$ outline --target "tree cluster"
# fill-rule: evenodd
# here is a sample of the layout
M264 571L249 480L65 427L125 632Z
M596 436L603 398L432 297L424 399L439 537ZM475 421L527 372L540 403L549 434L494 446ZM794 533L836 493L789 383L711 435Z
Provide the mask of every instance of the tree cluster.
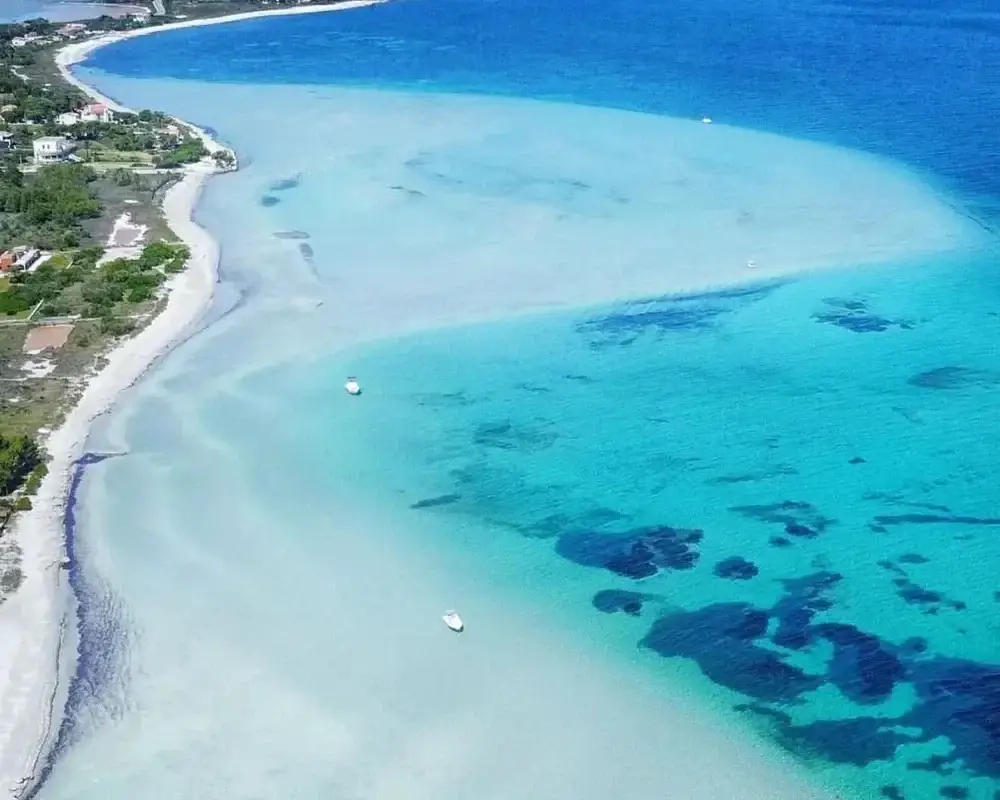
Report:
M207 155L208 151L200 139L193 137L184 140L174 149L161 153L154 157L154 165L158 168L177 168L183 165L197 162Z
M24 436L18 436L10 438L0 436L0 494L8 495L20 487L30 473L41 464L41 454L37 445L32 439Z
M65 289L84 280L85 274L84 268L75 264L63 269L55 267L50 263L44 263L32 272L13 274L10 278L10 285L7 291L0 293L0 314L14 315L27 311L40 302L51 305L56 304ZM56 306L46 310L46 315L51 315L68 313L69 309Z
M58 114L73 110L86 102L86 97L73 86L61 84L46 86L39 86L25 81L18 77L10 69L0 69L0 104L17 106L17 110L5 112L4 117L7 122L20 122L26 120L41 122L49 121ZM4 57L0 48L0 61L10 64L10 60Z
M101 212L101 205L90 185L96 178L95 173L84 165L74 164L60 164L43 167L34 174L23 175L15 164L9 161L0 174L0 251L18 243L28 243L51 249L63 249L76 246L85 238L80 222L85 219L98 217Z

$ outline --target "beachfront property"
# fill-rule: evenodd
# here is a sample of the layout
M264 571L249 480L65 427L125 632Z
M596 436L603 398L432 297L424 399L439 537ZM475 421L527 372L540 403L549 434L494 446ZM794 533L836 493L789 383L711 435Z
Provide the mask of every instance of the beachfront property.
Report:
M79 121L84 122L93 122L110 123L114 121L114 113L106 104L100 103L95 103L84 106L79 113Z
M11 249L0 254L0 274L4 274L28 270L39 261L42 254L39 249L26 246L20 246Z
M0 131L0 150L9 150L13 149L13 133L6 131Z
M61 27L57 30L57 34L64 38L75 38L84 35L89 32L86 23L70 23Z
M33 33L29 33L22 36L13 38L10 41L10 46L16 48L21 48L30 44L43 43L44 37L39 34Z
M85 106L77 111L66 112L58 115L55 119L56 124L62 127L69 127L81 123L91 122L110 123L114 122L114 112L104 103L94 103Z
M65 159L71 152L72 146L69 140L62 136L47 136L33 140L33 161L37 165L57 163Z

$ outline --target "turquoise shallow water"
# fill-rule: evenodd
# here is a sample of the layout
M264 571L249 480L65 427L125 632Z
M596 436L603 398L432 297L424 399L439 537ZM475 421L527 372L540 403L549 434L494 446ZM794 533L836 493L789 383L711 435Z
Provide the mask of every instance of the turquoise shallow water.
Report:
M219 797L646 797L802 799L799 773L854 797L993 799L997 786L996 488L997 244L983 229L989 179L961 185L976 198L977 220L964 213L966 196L937 195L900 163L720 125L517 99L397 91L399 84L432 75L425 89L484 87L539 93L485 34L464 50L451 39L513 9L439 5L439 47L422 26L419 2L374 11L147 37L103 52L87 78L131 105L157 105L214 128L240 152L243 170L212 183L198 214L224 247L219 293L204 326L161 364L94 433L91 450L125 454L89 467L77 496L84 659L44 798ZM896 115L895 154L929 153L917 166L961 184L969 152L991 153L972 123L932 150L939 121L907 93L895 93L890 114L875 102L893 81L873 81L867 107L843 87L842 63L897 44L895 28L865 25L865 47L829 61L826 101L781 107L776 85L820 64L789 61L785 38L741 55L763 109L832 140L830 121ZM534 59L548 46L562 47L559 97L601 102L600 63L577 39L601 14L588 5L560 39L535 9L533 34L502 39ZM664 93L654 92L656 65L677 61L623 22L606 38L646 66L623 85L661 111L684 95L674 72ZM704 62L724 73L736 31L692 60L689 111L705 106ZM780 18L792 42L836 22L837 12L803 7ZM395 91L298 84L350 81L381 62ZM659 23L708 34L712 14L687 16L653 5ZM711 97L713 112L746 113L744 87ZM454 605L468 618L468 634L450 638L436 618ZM350 373L366 387L357 401L341 389ZM964 87L976 76L952 70L942 83ZM842 268L783 279L797 266Z
M592 571L571 590L578 615L621 612L634 644L695 660L704 675L744 696L722 695L804 758L833 760L831 772L867 787L877 780L919 798L969 779L953 766L963 761L984 777L967 782L972 796L990 797L993 756L988 737L957 726L954 712L942 710L938 687L950 684L964 713L988 715L993 697L988 679L977 689L969 673L989 674L996 650L996 497L989 480L997 446L994 395L1000 373L991 334L997 327L997 285L989 257L982 262L841 274L747 292L627 305L559 319L438 334L371 350L342 365L374 385L357 411L356 437L341 478L385 486L384 502L438 519L442 531L474 524L483 526L459 541L495 554L507 547L528 547L539 564L557 554ZM524 583L542 604L553 583L518 573L504 575L510 586ZM687 676L688 689L704 693L707 684ZM651 672L675 672L673 665L649 663ZM770 621L756 629L759 610L770 611ZM318 390L335 391L335 377Z

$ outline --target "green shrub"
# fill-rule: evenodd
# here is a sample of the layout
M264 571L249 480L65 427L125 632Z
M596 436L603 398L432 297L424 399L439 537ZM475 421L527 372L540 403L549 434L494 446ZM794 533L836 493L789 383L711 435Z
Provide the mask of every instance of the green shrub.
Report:
M100 327L101 332L110 336L123 336L132 332L135 328L135 324L133 320L126 318L118 318L110 316L105 316L101 318Z
M29 475L25 485L25 493L29 495L36 494L42 480L48 472L46 464L40 463Z
M31 472L41 463L41 455L37 444L31 439L25 436L8 438L0 436L0 494L8 495L17 489Z

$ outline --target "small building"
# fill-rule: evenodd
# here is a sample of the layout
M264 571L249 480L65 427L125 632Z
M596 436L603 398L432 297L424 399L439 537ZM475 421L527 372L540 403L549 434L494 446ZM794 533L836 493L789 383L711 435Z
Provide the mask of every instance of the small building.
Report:
M41 255L41 251L34 248L24 248L16 258L13 267L15 271L29 270L37 262Z
M93 122L110 123L114 121L114 113L106 104L100 103L95 103L83 107L79 113L79 121L84 122Z
M59 28L57 32L60 35L66 37L74 37L82 34L87 31L87 25L84 23L69 23Z
M9 150L13 149L13 133L8 131L0 131L0 150Z
M65 159L71 151L72 147L68 139L62 136L50 136L37 138L33 142L34 164L39 165L57 163Z
M0 254L0 274L30 270L32 266L38 262L42 254L39 249L21 245L11 249Z
M31 44L41 44L45 43L45 39L42 35L35 33L28 33L19 37L15 37L10 40L10 46L17 48L21 48Z
M56 116L55 123L61 127L69 127L79 123L81 120L80 115L75 112L66 112Z

